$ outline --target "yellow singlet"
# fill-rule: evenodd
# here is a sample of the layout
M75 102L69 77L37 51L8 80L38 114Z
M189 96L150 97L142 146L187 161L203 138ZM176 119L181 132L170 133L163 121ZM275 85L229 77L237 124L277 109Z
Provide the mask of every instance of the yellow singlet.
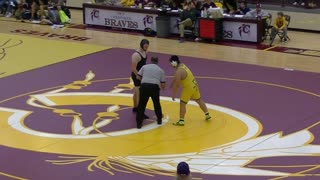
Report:
M182 90L180 98L181 101L185 103L189 103L188 102L191 98L195 100L197 100L201 98L200 91L199 93L199 88L196 80L193 75L193 74L187 66L183 64L180 64L180 65L178 68L184 69L186 73L186 78L182 80L181 79Z

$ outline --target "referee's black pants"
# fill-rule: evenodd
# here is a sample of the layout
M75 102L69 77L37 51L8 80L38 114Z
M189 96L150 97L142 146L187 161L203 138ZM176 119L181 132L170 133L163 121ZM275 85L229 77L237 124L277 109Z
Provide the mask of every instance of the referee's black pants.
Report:
M142 83L140 87L140 94L139 103L136 116L137 128L141 128L143 122L145 110L149 99L151 97L153 102L155 113L157 117L157 123L160 124L162 123L162 109L160 103L160 89L158 85L157 84L143 83Z

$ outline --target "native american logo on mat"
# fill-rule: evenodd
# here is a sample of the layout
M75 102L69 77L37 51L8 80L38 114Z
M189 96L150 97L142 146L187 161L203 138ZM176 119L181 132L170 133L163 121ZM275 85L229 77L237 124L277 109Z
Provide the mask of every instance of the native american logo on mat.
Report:
M181 161L185 161L189 163L193 173L203 173L209 175L235 175L268 176L280 177L295 176L302 176L306 174L300 173L283 172L272 166L264 166L275 168L267 171L263 166L250 166L251 162L260 158L293 156L320 156L320 146L311 144L314 138L310 129L319 125L319 122L297 132L283 136L281 132L276 132L259 137L263 127L258 120L244 113L212 104L208 104L209 111L217 117L211 122L199 122L191 128L185 128L183 138L174 136L177 127L170 125L171 118L169 114L165 114L162 126L157 125L155 121L150 120L139 130L127 124L127 119L123 115L131 111L131 94L125 92L133 88L132 82L126 83L120 83L112 89L101 91L86 91L92 86L101 86L101 83L115 83L122 78L110 80L94 80L95 74L89 71L83 80L75 81L69 84L44 90L29 95L26 102L31 109L16 109L0 107L0 119L6 119L8 123L1 123L15 132L16 141L5 141L0 143L6 146L34 151L38 151L31 142L47 141L53 143L62 139L66 141L60 145L40 150L49 153L73 154L46 160L47 162L56 165L64 166L81 163L88 164L88 171L100 170L112 175L116 173L139 173L147 176L158 175L173 176L177 164ZM166 113L168 109L178 112L178 104L167 97L160 98ZM227 124L219 134L221 137L228 136L228 138L221 141L212 140L212 133L217 131L226 124ZM189 110L195 113L200 110L194 103L190 101ZM132 153L134 150L145 148L143 153ZM45 122L47 130L37 125ZM93 116L85 115L88 108ZM52 114L52 116L40 116L43 114ZM191 143L195 146L185 146ZM246 131L237 131L242 128ZM149 110L153 106L148 105ZM36 116L38 118L34 124Z

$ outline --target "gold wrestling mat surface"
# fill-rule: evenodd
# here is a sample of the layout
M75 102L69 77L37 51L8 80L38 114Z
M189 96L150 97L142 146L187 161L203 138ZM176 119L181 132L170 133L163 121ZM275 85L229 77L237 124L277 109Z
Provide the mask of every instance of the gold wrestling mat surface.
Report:
M17 35L1 34L0 32L0 78L23 72L45 66L69 60L78 57L86 55L111 48L109 47L69 42L36 38Z

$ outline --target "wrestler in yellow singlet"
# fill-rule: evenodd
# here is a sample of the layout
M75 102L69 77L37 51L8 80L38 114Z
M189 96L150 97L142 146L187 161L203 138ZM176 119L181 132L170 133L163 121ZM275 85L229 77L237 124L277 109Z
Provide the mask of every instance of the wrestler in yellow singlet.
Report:
M200 92L199 89L197 82L189 68L184 64L180 64L177 69L179 69L180 68L185 70L186 74L186 78L181 80L182 91L180 96L180 100L187 104L191 98L192 99L197 100L201 98Z
M184 126L185 122L184 121L184 117L186 113L186 105L189 101L191 99L195 100L205 114L205 119L207 120L211 119L211 117L209 113L206 105L204 101L202 100L197 82L194 77L192 72L191 71L186 65L181 63L178 56L173 56L169 59L171 64L176 70L176 71L173 82L172 81L171 87L173 91L172 100L174 100L180 86L182 86L182 91L180 97L180 120L172 124L178 126Z

